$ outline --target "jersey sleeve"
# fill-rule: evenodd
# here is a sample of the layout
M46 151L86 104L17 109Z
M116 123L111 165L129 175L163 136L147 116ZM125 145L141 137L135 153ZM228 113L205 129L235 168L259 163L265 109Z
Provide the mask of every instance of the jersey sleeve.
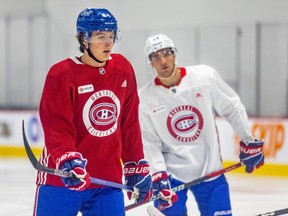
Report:
M75 151L76 136L75 129L73 125L73 111L72 96L70 87L66 80L60 77L53 74L52 73L55 69L52 67L46 78L42 94L42 97L40 102L39 113L42 125L44 131L45 141L45 145L49 153L54 161L67 151Z
M249 125L247 113L245 108L236 92L222 79L218 72L212 69L211 81L212 85L211 86L211 91L213 107L217 113L230 123L235 132L239 135L241 139L246 140L250 140L252 139L250 126Z

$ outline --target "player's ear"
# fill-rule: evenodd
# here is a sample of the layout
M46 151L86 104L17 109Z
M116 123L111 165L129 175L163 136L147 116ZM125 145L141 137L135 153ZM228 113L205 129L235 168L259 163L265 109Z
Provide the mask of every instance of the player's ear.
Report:
M85 47L87 50L89 47L88 42L87 42L83 39L82 43Z
M83 35L82 34L80 38L79 38L81 43L85 46L86 50L88 47L88 42L86 42Z

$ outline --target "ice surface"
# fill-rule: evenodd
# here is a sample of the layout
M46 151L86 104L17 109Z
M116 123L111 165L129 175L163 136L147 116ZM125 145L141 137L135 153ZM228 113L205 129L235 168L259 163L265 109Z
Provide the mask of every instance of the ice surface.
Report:
M230 185L233 214L235 216L251 216L281 209L288 208L288 178L262 176L258 176L251 174L242 175L234 174L226 174ZM0 159L0 216L32 216L35 187L35 183L36 172L30 163L28 159ZM127 211L127 216L146 216L148 215L146 210L147 206L153 203L149 203L140 207ZM188 206L189 216L200 216L193 197L189 194ZM132 203L127 200L126 199L126 205Z

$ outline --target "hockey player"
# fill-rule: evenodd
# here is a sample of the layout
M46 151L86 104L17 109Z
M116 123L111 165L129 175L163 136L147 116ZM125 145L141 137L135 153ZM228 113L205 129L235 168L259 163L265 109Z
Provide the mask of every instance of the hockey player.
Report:
M116 18L106 9L87 8L79 14L77 21L77 36L82 54L80 57L68 58L52 66L47 75L42 95L39 111L45 137L45 145L40 160L46 166L68 171L74 174L74 178L63 178L39 172L37 176L37 189L35 203L34 215L41 216L76 216L79 211L84 216L101 216L112 215L125 216L124 197L122 190L89 183L89 176L98 178L118 183L122 183L123 174L121 160L122 159L126 184L136 188L135 193L128 192L128 198L135 197L137 203L143 202L150 198L152 193L151 187L152 183L148 162L144 160L143 147L138 116L138 110L139 100L134 71L128 60L120 54L111 54L113 46L118 37L118 27Z
M241 137L240 148L240 159L246 166L246 172L251 173L255 169L264 164L264 156L262 151L263 140L254 139L251 134L245 109L236 93L225 83L214 69L205 65L200 65L185 67L178 67L175 62L176 54L176 49L172 41L166 35L160 34L149 37L146 42L145 53L156 75L155 79L147 84L139 90L140 104L140 122L144 147L145 158L149 161L151 168L154 195L160 194L160 198L154 204L167 216L187 216L186 202L188 189L173 194L171 188L201 177L209 173L222 169L222 164L219 139L215 119L215 112L229 122L237 134ZM213 179L194 186L190 187L202 216L225 215L232 215L228 183L223 174Z

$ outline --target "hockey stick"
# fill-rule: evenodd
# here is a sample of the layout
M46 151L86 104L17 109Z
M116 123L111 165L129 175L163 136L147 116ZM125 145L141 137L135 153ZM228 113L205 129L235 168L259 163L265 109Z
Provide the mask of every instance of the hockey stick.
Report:
M148 206L147 208L147 212L149 215L150 216L166 216L158 210L158 209L153 206Z
M22 124L22 130L24 146L29 159L31 163L36 170L54 175L62 177L66 177L68 178L73 177L73 174L70 172L60 170L52 168L47 167L41 164L37 159L33 153L28 142L25 134L24 121L23 119ZM132 186L128 186L113 182L97 178L90 177L90 181L91 183L100 185L105 186L113 187L129 191L133 192L135 191L136 192L137 191L136 187L135 190Z
M243 162L239 162L235 164L225 168L211 173L197 179L191 181L187 183L184 183L173 188L172 189L173 192L177 192L183 190L192 186L203 182L204 181L217 176L233 170L240 167L245 164ZM138 203L131 204L125 207L125 209L126 211L134 208L145 204L151 201L154 201L160 197L158 196L153 196L151 199L143 203L137 204Z
M272 212L269 212L261 214L255 215L258 216L274 216L286 214L288 213L288 208L284 208L286 209L277 210Z

